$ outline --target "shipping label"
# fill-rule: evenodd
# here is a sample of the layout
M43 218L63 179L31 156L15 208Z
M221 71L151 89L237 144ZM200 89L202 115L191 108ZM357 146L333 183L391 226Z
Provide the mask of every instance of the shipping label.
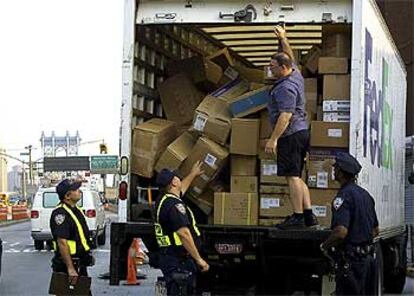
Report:
M328 172L322 171L321 171L317 173L317 188L328 188Z
M217 160L218 159L214 156L208 153L205 158L204 162L208 165L213 168L215 168L215 164Z
M320 217L326 217L327 215L327 206L321 206L316 205L312 206L312 212L313 212L315 216Z
M196 118L193 125L194 129L198 131L203 132L205 128L206 123L208 118L206 116L199 114L197 114Z
M342 136L342 129L328 129L328 137L341 138Z
M267 209L280 207L280 199L278 198L261 198L261 208L263 209Z
M263 164L263 170L262 172L264 176L277 176L277 164Z

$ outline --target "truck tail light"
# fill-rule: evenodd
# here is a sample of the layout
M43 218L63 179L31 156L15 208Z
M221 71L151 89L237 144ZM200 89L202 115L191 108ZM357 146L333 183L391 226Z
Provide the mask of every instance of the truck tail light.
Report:
M124 181L119 184L119 195L118 195L120 200L126 200L127 198L127 183Z
M31 219L35 219L39 218L39 211L35 210L32 210L31 213Z
M87 216L85 217L91 218L95 218L96 216L96 211L93 209L89 209L91 210L87 210L85 214Z

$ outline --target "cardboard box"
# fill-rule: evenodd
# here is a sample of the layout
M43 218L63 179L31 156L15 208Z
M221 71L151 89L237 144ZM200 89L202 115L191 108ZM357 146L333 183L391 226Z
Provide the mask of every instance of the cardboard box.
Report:
M260 194L260 202L259 217L285 217L292 214L293 210L290 202L289 195L283 194Z
M305 67L308 70L313 74L315 74L318 70L318 61L321 55L321 48L318 46L314 45L309 51L306 56L304 56L302 60Z
M307 183L310 188L338 188L340 187L339 183L335 181L333 164L335 163L335 158L338 152L344 152L348 149L311 149L308 155L307 164L306 162L308 176Z
M250 89L249 89L250 91L255 90L261 89L262 88L266 86L265 84L261 83L251 82L250 85Z
M182 165L179 170L182 176L186 176L190 173L193 166L197 161L202 161L202 169L205 173L195 179L192 184L192 189L195 193L195 195L199 195L203 192L207 185L215 176L224 165L229 154L228 150L209 139L204 137L200 137L197 142L188 156Z
M286 218L260 218L259 216L259 226L273 227L278 224L282 223L285 219Z
M268 139L270 138L273 131L273 129L270 123L269 117L269 113L267 109L266 109L260 112L260 136L259 134L260 139Z
M255 156L254 156L253 156L231 155L231 176L256 176L257 170L257 160Z
M190 199L190 201L196 205L205 215L209 215L213 212L214 202L214 191L209 188L206 189L203 193L199 194L198 194L190 188L190 189L186 194L186 198Z
M331 206L333 200L337 194L338 190L318 189L310 189L310 193L312 205L313 212L317 218L320 226L330 227L331 223L332 215Z
M307 115L307 120L309 124L311 121L316 119L318 101L317 84L317 79L315 78L306 78L305 80L304 78L305 84L305 107Z
M347 58L327 57L321 57L319 58L318 67L318 73L321 74L347 74L348 72L348 60Z
M195 136L188 132L185 132L169 145L163 153L157 162L155 169L158 172L165 168L172 170L177 170L188 156L193 148L197 140Z
M311 124L311 128L310 143L311 147L320 147L343 148L347 148L349 145L349 123L339 122L331 122L313 121Z
M191 80L185 74L179 74L169 78L160 84L158 88L161 99L163 109L166 115L167 119L175 122L179 125L185 124L191 122L193 117L194 112L204 97L204 93L198 90ZM178 109L177 106L181 106Z
M217 97L219 97L227 101L228 100L238 97L245 93L249 91L250 86L249 82L243 79L237 79L228 83L227 83L210 94L210 96Z
M265 159L261 159L261 170L260 183L268 183L279 184L283 185L287 184L286 178L281 176L277 176L277 164L276 160Z
M213 54L207 57L207 59L213 62L221 67L224 72L228 67L234 67L235 64L227 48L224 48L219 50Z
M156 162L166 148L176 137L176 123L162 119L154 118L135 127L133 133L131 159L131 172L138 175L148 178L152 177Z
M323 100L350 100L350 75L324 75L323 80Z
M219 225L257 225L258 221L258 194L254 193L215 193L214 200L214 224Z
M323 121L328 122L350 122L350 113L348 112L324 112L323 115Z
M322 31L322 52L323 56L336 57L342 57L351 58L351 26L337 25L324 25Z
M258 177L254 176L232 176L231 179L231 192L234 193L257 193L258 191Z
M236 118L232 120L232 127L231 140L230 151L232 154L247 155L257 155L258 151L259 141L260 119L244 119Z
M258 158L262 160L262 159L275 160L276 156L269 153L266 153L265 150L266 143L267 143L269 139L260 139L259 142L259 147Z
M169 62L166 67L167 75L170 76L174 76L180 73L184 74L189 78L200 88L208 92L214 91L218 87L223 76L223 71L220 66L216 64L211 61L200 56L195 56L190 58L182 60Z
M236 98L228 99L229 107L231 112L234 117L244 117L250 114L255 113L266 108L269 98L269 88L266 86L260 89L248 92Z
M289 195L289 188L288 186L284 186L272 185L261 184L260 187L260 193L267 194L284 194Z
M336 100L330 101L332 100L326 100L328 101L323 101L323 112L344 112L349 113L350 111L350 101L346 100L342 100L338 101Z
M225 144L229 136L231 128L231 114L229 113L228 104L224 99L210 96L207 96L197 108L195 114L192 127L194 130L221 144Z
M263 77L264 73L263 70L258 69L254 68L245 67L245 66L239 64L235 64L234 67L239 73L241 77L249 81L249 82L261 84L263 83Z

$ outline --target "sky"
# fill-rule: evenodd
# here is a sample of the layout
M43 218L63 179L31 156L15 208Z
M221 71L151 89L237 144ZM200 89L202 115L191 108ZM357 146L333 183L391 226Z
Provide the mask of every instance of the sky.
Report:
M108 146L109 154L118 154L118 147L122 85L121 73L122 67L123 15L123 0L0 0L0 9L0 146L7 149L7 153L20 158L21 149L30 144L39 149L33 150L34 158L41 158L40 137L43 130L48 137L54 130L57 136L64 136L68 130L74 136L78 130L83 142L104 139ZM99 143L82 146L81 153L85 155L99 154ZM16 164L11 160L10 165Z

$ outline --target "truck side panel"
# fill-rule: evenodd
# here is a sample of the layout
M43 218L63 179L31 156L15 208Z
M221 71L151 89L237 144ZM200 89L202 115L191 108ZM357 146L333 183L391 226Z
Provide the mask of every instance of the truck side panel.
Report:
M376 5L373 1L360 0L354 2L353 49L352 54L351 109L350 150L362 164L363 168L359 180L359 184L368 190L375 199L377 211L381 229L387 229L403 225L404 221L404 170L406 87L406 73L401 59L385 23Z

